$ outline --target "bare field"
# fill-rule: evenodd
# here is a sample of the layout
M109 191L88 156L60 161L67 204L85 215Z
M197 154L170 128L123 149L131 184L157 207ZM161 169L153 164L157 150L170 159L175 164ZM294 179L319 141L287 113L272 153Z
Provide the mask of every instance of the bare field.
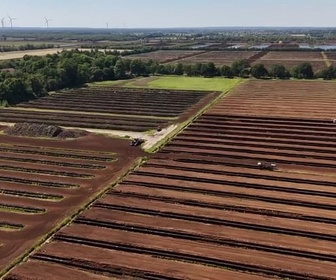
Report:
M263 60L258 60L254 63L251 65L254 65L258 63L262 63L268 70L274 65L283 65L287 70L291 70L294 67L300 64L300 63L307 62L311 64L314 72L327 68L327 65L325 61L321 60L317 61L317 60L310 61L312 60L301 61L297 60L271 60L261 59Z
M54 54L58 52L60 52L64 49L58 48L54 48L50 49L34 50L19 51L7 52L0 52L0 60L4 60L15 59L23 58L25 55L38 56L44 56L48 54Z
M1 224L6 226L0 228L0 272L26 251L30 249L45 235L64 219L68 218L71 214L105 188L127 170L128 170L138 156L145 154L139 150L129 147L128 141L119 140L98 136L90 135L80 139L72 140L48 140L0 135L0 168L1 172L0 201ZM6 227L12 229L10 235L6 231Z
M166 63L175 61L184 58L204 53L204 51L194 51L190 50L186 51L174 50L158 50L160 51L156 51L147 53L137 54L126 56L124 57L127 59L132 59L149 60L153 60L162 63Z
M335 84L322 82L290 81L249 81L240 85L170 142L159 153L152 155L147 162L127 176L115 189L110 191L59 232L26 262L13 270L5 279L44 278L45 271L67 272L70 279L81 273L84 279L103 279L107 277L150 279L309 279L319 280L336 279L336 206L335 177L336 165L335 125L331 121L336 108L333 100L335 93ZM274 162L278 165L275 171L263 170L257 166L258 161ZM62 279L60 274L54 278Z
M310 63L312 65L314 72L319 70L324 69L328 66L327 65L323 57L321 52L286 51L281 52L279 51L268 51L265 55L258 59L255 63L263 63L266 68L270 69L272 65L279 64L284 66L289 70L293 67L301 63L306 62Z
M242 59L248 59L259 53L260 52L252 51L212 51L210 52L206 52L206 53L191 57L187 58L183 58L178 61L184 63L188 64L201 63L213 62L217 65L231 65L234 61Z
M261 60L290 60L297 61L295 60L302 61L303 61L323 60L323 56L322 56L321 52L317 52L299 51L282 51L284 52L278 51L271 51L261 58Z
M225 102L219 104L212 110L216 112L226 112L226 114L236 114L248 116L273 117L289 117L309 119L321 119L325 121L331 121L335 116L336 105L333 101L335 98L336 84L332 82L306 81L250 81L237 87L225 98Z
M0 121L4 123L29 122L34 122L67 127L72 127L88 129L104 129L143 132L155 129L159 126L165 127L171 124L182 120L196 109L206 105L209 100L219 94L207 91L195 91L148 89L125 88L109 87L91 87L72 90L50 95L39 99L24 103L19 104L11 108L4 108L0 109Z

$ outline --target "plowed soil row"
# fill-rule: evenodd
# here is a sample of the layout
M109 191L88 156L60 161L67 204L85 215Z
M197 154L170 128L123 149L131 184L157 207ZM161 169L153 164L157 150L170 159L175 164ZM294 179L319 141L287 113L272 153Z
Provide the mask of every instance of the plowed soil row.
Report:
M69 121L69 120L77 122L89 122L95 124L95 123L100 124L110 124L127 125L130 119L129 118L105 115L92 115L76 113L58 112L48 112L36 111L32 112L28 110L17 110L8 109L0 111L0 115L2 118L9 117L7 118L13 117L12 118L16 117L18 118L22 117L29 118L34 118L32 117L39 118L45 120L51 120L56 119L62 121ZM139 125L144 125L146 126L153 125L153 123L163 123L166 121L159 119L152 119L140 118L136 120Z
M25 108L37 109L52 110L69 110L79 112L85 112L111 114L129 114L130 111L132 111L132 115L160 117L172 117L177 115L183 112L183 110L173 111L164 108L168 107L163 107L157 106L153 109L148 109L141 107L122 107L112 106L108 108L95 108L90 106L88 107L77 105L73 105L69 104L69 105L64 104L62 105L58 105L54 103L50 104L46 104L40 103L42 104L30 105L25 105L19 106Z
M113 156L112 152L110 155L106 154L106 156L92 155L88 154L84 155L81 150L79 154L76 150L72 151L68 151L68 153L61 152L63 151L61 150L57 151L39 147L33 147L21 146L11 145L13 146L6 145L2 146L0 143L0 150L1 152L21 154L34 155L40 155L45 156L65 158L85 160L92 161L111 162L116 160Z
M115 180L133 164L135 158L143 154L139 149L130 147L127 141L120 140L90 135L80 139L63 141L59 140L29 139L29 138L0 135L0 149L2 153L0 157L0 204L1 220L3 224L0 228L0 272L17 258L36 244L41 237L45 235L64 219L68 217L82 205L90 200L99 192L106 188L111 181ZM15 229L10 227L10 225L16 225Z
M72 114L68 114L68 118L63 116L65 120L54 118L47 119L42 116L37 118L32 112L32 116L21 116L20 111L16 111L14 116L0 116L0 121L7 123L27 122L34 123L44 123L44 124L76 128L89 129L101 129L114 130L129 131L142 132L150 130L155 129L159 126L165 126L168 122L164 121L153 120L153 122L145 125L140 122L138 125L137 121L129 118L125 119L125 123L117 123L113 121L113 116L111 121L97 122L93 119L92 121L79 121L73 120ZM60 115L64 115L61 112Z

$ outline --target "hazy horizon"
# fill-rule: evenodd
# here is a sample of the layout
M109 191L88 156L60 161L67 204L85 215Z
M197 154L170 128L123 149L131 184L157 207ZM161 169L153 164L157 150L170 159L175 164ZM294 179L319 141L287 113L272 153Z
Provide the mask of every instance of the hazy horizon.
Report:
M298 0L294 1L284 0L278 3L271 3L267 0L258 0L254 1L242 0L227 2L216 0L186 0L180 1L174 0L158 2L157 0L125 0L121 2L114 0L72 0L68 1L62 0L55 1L47 0L0 0L0 18L5 18L5 27L11 26L7 15L17 19L13 21L13 27L46 27L45 18L50 19L49 26L56 28L106 28L108 23L109 28L202 28L211 27L215 28L228 27L325 27L335 27L334 11L336 7L336 1L328 0Z

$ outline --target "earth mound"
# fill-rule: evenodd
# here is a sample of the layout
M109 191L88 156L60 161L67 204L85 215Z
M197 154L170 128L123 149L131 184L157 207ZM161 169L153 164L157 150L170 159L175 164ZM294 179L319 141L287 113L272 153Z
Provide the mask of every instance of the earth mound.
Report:
M50 138L63 138L61 139L70 138L77 138L87 136L88 132L80 130L76 130L64 129L58 126L42 124L34 123L16 123L15 125L4 130L4 134L5 133L12 136L35 137Z

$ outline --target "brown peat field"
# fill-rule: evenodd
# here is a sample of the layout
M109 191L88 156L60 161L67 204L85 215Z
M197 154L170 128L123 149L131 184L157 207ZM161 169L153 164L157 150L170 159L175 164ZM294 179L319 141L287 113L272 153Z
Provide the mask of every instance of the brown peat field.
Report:
M67 225L55 233L52 238L6 275L4 279L44 279L50 277L54 279L105 279L113 277L120 279L230 279L336 279L336 208L336 176L336 128L332 121L336 114L335 83L318 81L266 81L248 80L237 86L192 122L157 153L147 155L147 160L129 174L114 188L109 190ZM256 165L260 161L275 163L277 167L274 171L262 170Z

